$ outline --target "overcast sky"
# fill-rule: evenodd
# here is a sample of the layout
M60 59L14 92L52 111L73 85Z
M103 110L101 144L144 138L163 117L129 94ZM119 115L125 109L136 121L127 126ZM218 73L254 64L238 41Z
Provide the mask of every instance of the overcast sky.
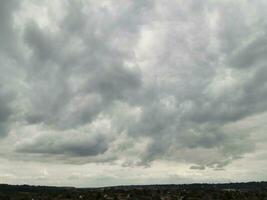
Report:
M110 185L131 184L254 181L267 180L267 77L267 0L260 0L98 0L0 0L0 183L19 184L62 185L85 187Z

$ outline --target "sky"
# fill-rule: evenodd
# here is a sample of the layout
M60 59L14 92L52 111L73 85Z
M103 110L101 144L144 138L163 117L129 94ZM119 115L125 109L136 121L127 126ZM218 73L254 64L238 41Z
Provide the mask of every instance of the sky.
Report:
M267 0L261 0L155 0L14 0L0 0L0 183L89 187L132 184L152 184L210 182L267 181L267 100Z

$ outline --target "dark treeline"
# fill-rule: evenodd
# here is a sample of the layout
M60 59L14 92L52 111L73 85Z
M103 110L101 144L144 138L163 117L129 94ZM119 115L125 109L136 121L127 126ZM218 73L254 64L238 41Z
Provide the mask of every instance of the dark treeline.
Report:
M32 186L26 185L14 185L0 184L0 200L76 200L80 199L93 200L122 200L126 199L133 200L144 200L148 199L155 200L195 200L199 199L212 200L242 200L267 200L267 182L250 182L246 183L238 183L216 184L192 184L170 185L144 185L122 186L95 188L85 188L63 187Z
M224 189L249 190L266 189L267 187L267 182L242 182L238 183L215 183L217 184L209 183L203 183L183 184L175 184L155 185L138 185L120 186L106 187L104 188L117 189L125 189L125 190L130 189L137 188L135 189L142 188L158 188L175 189L179 188L180 189L200 189L198 188L205 189L214 189L212 188L220 189ZM100 188L95 188L98 189Z

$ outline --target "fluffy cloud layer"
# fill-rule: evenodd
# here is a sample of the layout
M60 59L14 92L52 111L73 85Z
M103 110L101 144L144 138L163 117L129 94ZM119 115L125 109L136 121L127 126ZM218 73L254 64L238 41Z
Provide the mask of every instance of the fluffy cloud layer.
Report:
M264 153L267 141L264 132L267 107L267 77L266 54L267 50L266 29L266 16L267 4L263 1L172 1L117 1L107 0L98 2L94 1L17 1L3 0L0 6L0 131L1 157L6 160L36 162L51 163L51 167L56 163L75 164L79 165L101 163L135 169L141 166L149 166L156 162L173 162L187 165L190 170L224 170L235 162L246 160L248 156Z

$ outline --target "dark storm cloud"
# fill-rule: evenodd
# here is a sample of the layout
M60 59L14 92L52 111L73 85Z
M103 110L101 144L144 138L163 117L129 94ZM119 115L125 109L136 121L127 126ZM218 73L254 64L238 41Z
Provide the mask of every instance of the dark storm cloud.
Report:
M19 58L18 54L19 50L18 46L16 42L17 40L16 35L13 24L13 13L19 6L19 2L11 0L4 0L0 2L0 62L0 136L6 135L9 131L10 119L13 112L14 112L12 108L11 104L15 96L14 92L12 88L12 80L16 77L8 77L14 75L14 70L16 70L13 63L15 59Z
M23 153L29 153L51 155L55 155L78 156L95 156L99 154L103 154L108 148L108 143L109 143L108 139L100 135L94 137L86 135L71 135L65 134L66 138L61 137L52 135L46 135L43 137L38 138L32 143L26 145L21 148L19 146L17 149L18 152Z
M6 99L4 95L7 95L5 94L1 94L0 92L0 136L8 134L7 133L8 126L9 120L10 115L11 117L11 110L8 104L8 99ZM0 91L1 93L1 89L0 87Z
M0 130L7 128L6 124L19 124L24 128L21 136L17 133L17 142L14 151L26 156L31 154L46 155L56 160L56 156L63 155L67 158L94 157L109 161L117 159L136 165L147 165L156 160L171 160L193 164L191 169L221 169L250 152L256 150L256 144L251 140L250 133L243 133L226 129L231 125L250 117L267 111L266 61L266 27L264 11L256 12L262 7L260 3L241 3L202 1L159 2L143 1L126 2L121 1L117 4L108 0L105 5L92 1L68 1L59 5L62 12L59 19L52 15L42 16L38 19L26 19L23 23L20 36L16 36L12 31L10 15L3 9L4 18L0 19L3 25L0 33L3 39L4 48L18 56L14 58L18 70L21 74L12 83L12 87L18 96L13 107L0 86ZM14 50L19 48L7 37L16 37L23 45L25 52ZM1 63L12 63L1 48ZM14 4L4 1L5 8L13 7ZM0 83L9 85L9 79L3 79ZM12 112L19 113L16 117L11 120ZM77 130L77 137L68 132ZM252 10L255 17L251 17L248 8ZM2 67L1 72L5 73L8 67ZM88 130L84 127L98 126ZM19 58L24 58L24 62L19 62ZM8 76L14 78L8 70ZM100 122L107 120L106 125ZM260 31L254 33L255 28ZM127 160L129 156L134 160Z
M205 170L205 166L191 166L190 169L195 170Z
M267 45L266 34L266 30L263 30L263 33L258 36L243 47L233 54L233 56L231 60L231 65L234 67L242 69L242 68L246 68L253 67L266 64L266 57Z
M1 45L0 49L1 53L4 53L8 55L9 56L15 56L17 52L16 45L16 40L14 31L13 26L13 20L12 22L13 17L13 13L15 9L19 7L19 1L13 0L7 1L9 0L4 0L0 2L0 23L1 27L0 32L0 41Z

